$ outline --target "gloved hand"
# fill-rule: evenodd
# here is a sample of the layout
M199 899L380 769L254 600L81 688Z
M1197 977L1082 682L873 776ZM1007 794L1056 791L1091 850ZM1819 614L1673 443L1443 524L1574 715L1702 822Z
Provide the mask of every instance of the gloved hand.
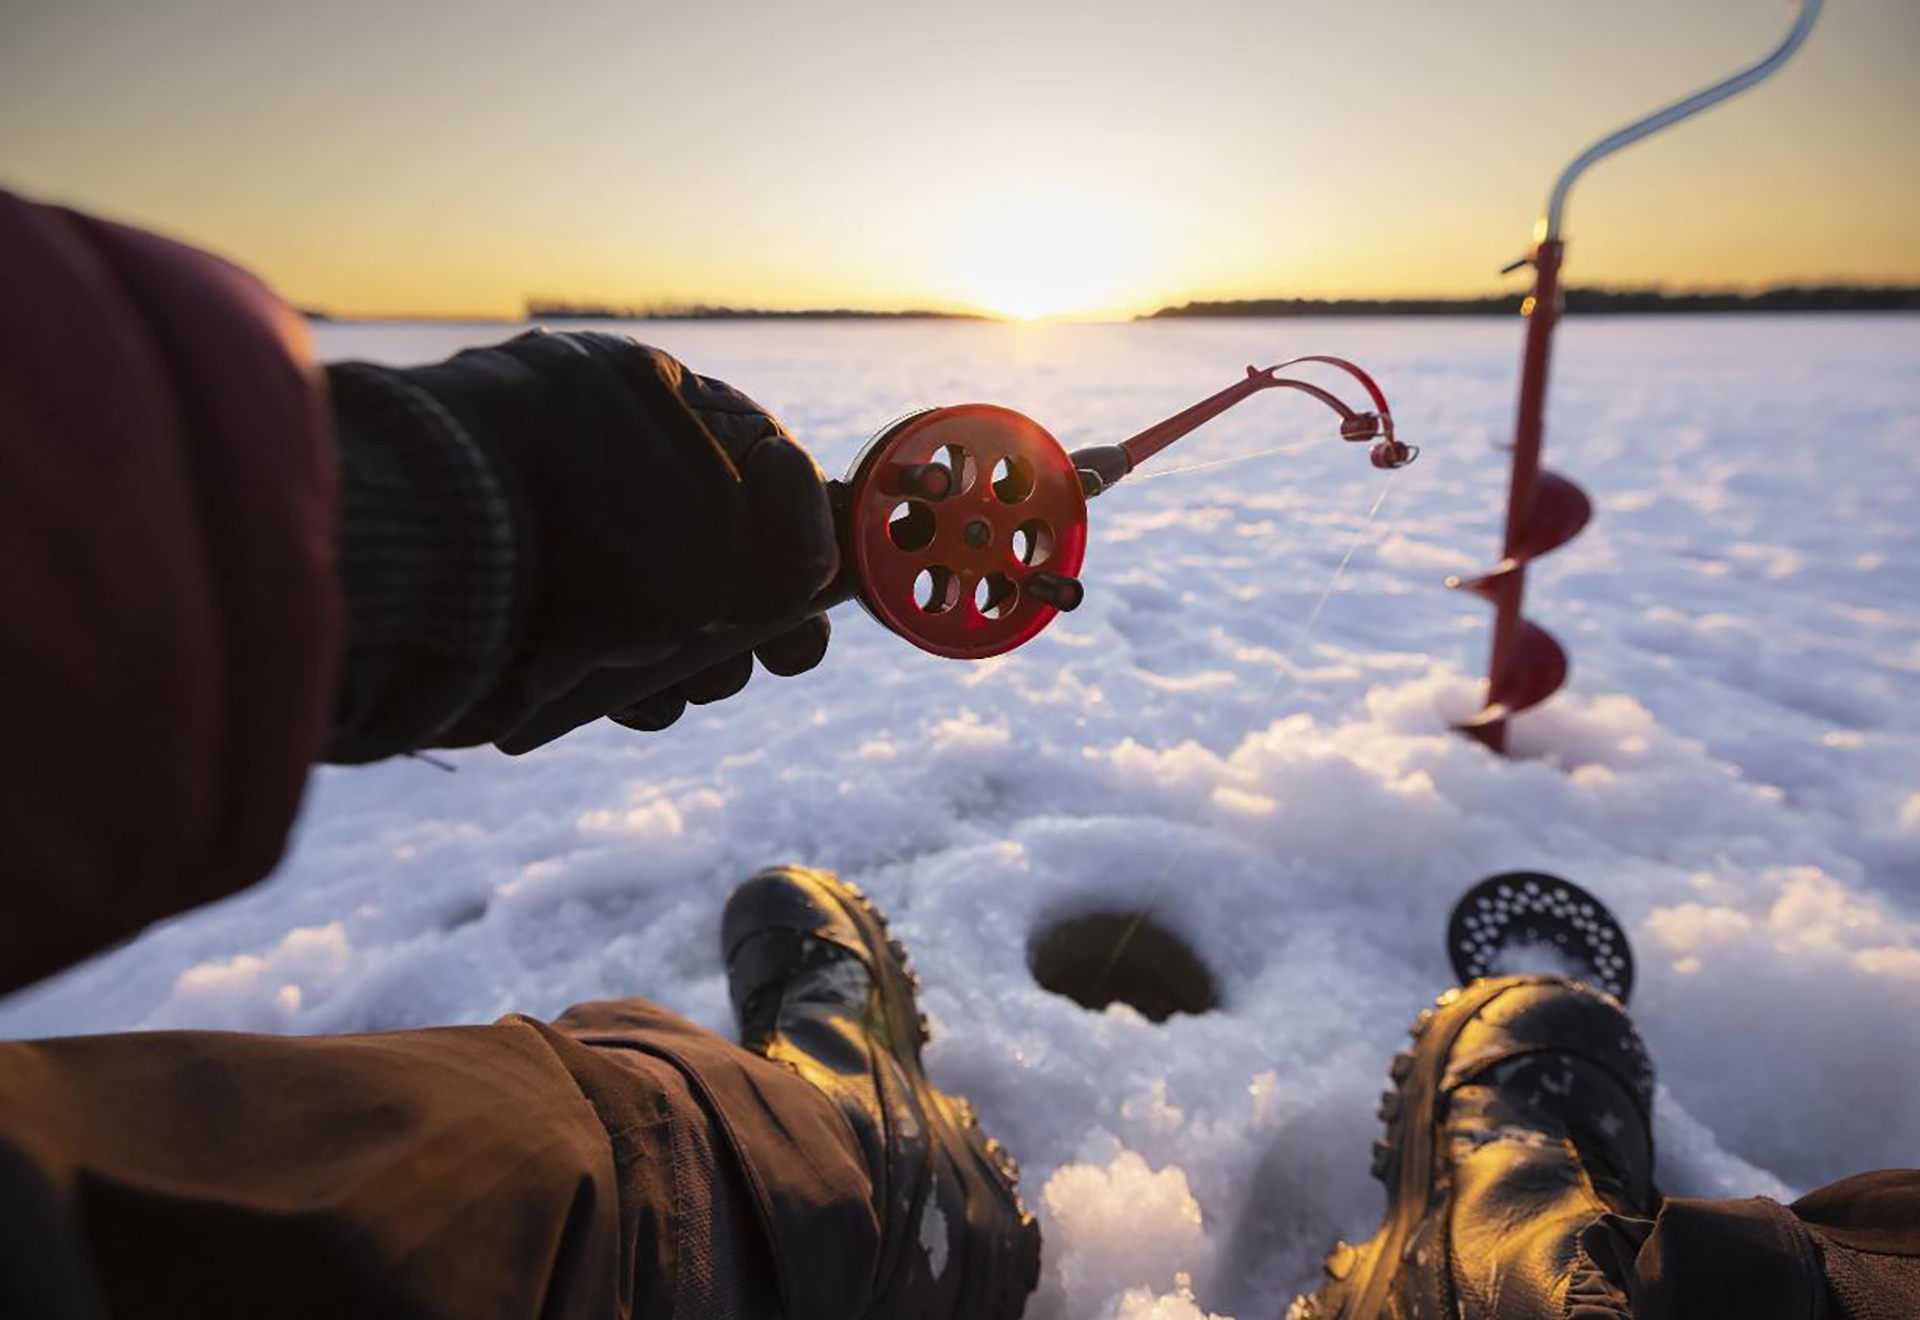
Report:
M771 416L726 383L693 374L667 354L606 333L535 333L426 367L397 370L354 364L330 368L343 450L342 576L350 617L343 722L370 725L371 741L348 735L345 760L392 753L396 726L412 723L411 745L462 745L503 739L542 710L607 670L653 666L718 628L770 626L798 614L835 574L838 556L823 477L811 458ZM382 596L395 575L376 550L418 540L420 498L396 498L393 475L378 466L410 445L426 445L444 466L455 449L478 461L479 472L452 477L415 462L413 485L430 484L469 514L487 508L509 533L496 555L479 541L475 520L445 509L425 522L462 521L465 573L442 572L433 590L398 609ZM751 675L753 655L739 655L629 708L604 711L632 728L664 729L691 703L715 701L738 692ZM474 618L505 610L503 636L491 649L460 637L466 651L494 651L459 675L472 686L430 730L406 706L445 704L454 670L433 643L464 631L434 617L460 605L463 576ZM821 615L756 648L762 664L777 674L798 674L820 661L828 638ZM426 654L434 663L392 673L395 635L403 654ZM367 659L373 693L353 691L355 653ZM510 575L496 571L501 554L514 563Z

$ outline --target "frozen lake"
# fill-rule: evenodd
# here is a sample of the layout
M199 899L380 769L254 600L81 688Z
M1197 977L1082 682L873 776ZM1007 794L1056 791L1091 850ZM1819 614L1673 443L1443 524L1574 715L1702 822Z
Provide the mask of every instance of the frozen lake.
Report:
M1377 375L1421 461L1389 478L1335 439L1328 415L1291 394L1249 401L1093 504L1085 605L1016 654L973 665L923 655L848 607L822 668L695 712L661 736L597 726L524 758L460 753L454 775L414 760L317 775L292 853L271 882L0 1004L0 1034L29 1035L170 1025L329 1033L555 1012L582 997L649 996L725 1033L730 1027L715 941L723 893L755 867L784 860L833 868L864 886L893 917L924 979L935 1081L967 1094L1018 1159L1049 1245L1037 1316L1273 1316L1336 1236L1371 1233L1383 1199L1366 1172L1376 1096L1405 1022L1451 979L1441 944L1446 911L1465 884L1495 870L1542 868L1586 884L1620 913L1640 956L1634 1007L1659 1067L1659 1179L1673 1194L1782 1196L1867 1167L1914 1163L1920 1134L1920 317L1890 316L1575 319L1560 332L1546 461L1593 495L1594 524L1530 575L1529 614L1558 635L1574 662L1569 687L1515 727L1516 760L1499 760L1445 727L1477 704L1491 611L1440 583L1497 559L1520 328L1506 319L1277 321L1037 327L957 323L647 324L633 332L740 386L782 417L832 474L886 421L924 404L994 401L1033 415L1070 446L1116 441L1262 365L1312 351L1348 355ZM1154 1026L1124 1006L1093 1014L1033 983L1028 942L1062 916L1146 906L1212 969L1221 1007ZM501 326L320 326L322 354L417 362L507 333ZM1236 464L1176 470L1299 444Z

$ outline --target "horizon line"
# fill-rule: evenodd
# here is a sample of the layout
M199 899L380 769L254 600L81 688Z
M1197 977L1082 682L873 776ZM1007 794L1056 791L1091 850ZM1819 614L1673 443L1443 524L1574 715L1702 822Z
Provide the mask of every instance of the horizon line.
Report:
M642 321L735 320L955 320L1008 324L1063 323L1119 323L1214 316L1398 314L1411 315L1501 313L1524 298L1525 290L1510 289L1474 294L1438 295L1421 294L1304 296L1268 295L1227 298L1194 298L1145 311L1091 310L1028 318L981 309L924 307L907 304L893 307L785 307L696 302L621 304L530 296L517 313L403 312L345 312L303 303L290 304L297 313L312 322L350 324L409 323L513 325L552 320ZM1778 281L1761 285L1676 286L1658 283L1570 285L1566 296L1586 295L1587 299L1673 303L1675 307L1646 306L1635 310L1689 310L1684 304L1717 299L1759 304L1791 294L1885 298L1888 306L1838 310L1914 310L1920 307L1920 283L1894 280ZM1818 310L1758 305L1747 310ZM1275 309L1265 313L1248 310L1257 307Z

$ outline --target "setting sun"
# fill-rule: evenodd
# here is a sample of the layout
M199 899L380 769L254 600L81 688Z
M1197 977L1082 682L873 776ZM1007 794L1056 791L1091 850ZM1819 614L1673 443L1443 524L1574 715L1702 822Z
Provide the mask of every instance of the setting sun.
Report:
M952 244L949 272L951 296L994 313L1023 320L1122 311L1150 295L1156 253L1149 226L1134 209L1094 199L1038 190L1013 189L960 214Z

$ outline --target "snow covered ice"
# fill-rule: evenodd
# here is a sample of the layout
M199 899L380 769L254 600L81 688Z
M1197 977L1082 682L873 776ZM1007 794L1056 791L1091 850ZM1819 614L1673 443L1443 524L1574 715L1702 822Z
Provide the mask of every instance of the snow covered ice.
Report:
M1275 394L1244 404L1093 504L1086 604L1016 654L974 665L928 657L846 608L825 665L799 680L768 679L656 736L600 725L520 760L487 751L317 774L293 851L272 880L0 1004L0 1034L27 1035L183 1026L328 1033L554 1013L578 999L639 994L729 1031L716 932L724 892L756 867L785 860L829 867L864 886L893 918L923 977L935 1082L968 1095L1018 1159L1049 1249L1033 1317L1271 1317L1315 1278L1326 1246L1372 1232L1383 1196L1366 1174L1376 1095L1406 1021L1451 979L1441 944L1448 907L1466 884L1496 870L1539 869L1572 877L1611 904L1634 938L1640 973L1633 1006L1660 1070L1658 1179L1673 1194L1780 1196L1920 1153L1920 318L1890 316L1572 319L1559 334L1546 459L1595 497L1594 524L1530 574L1528 613L1558 635L1574 661L1570 686L1514 728L1519 760L1501 760L1446 729L1477 704L1491 612L1439 584L1497 559L1520 328L1512 320L1353 320L1026 327L985 324L651 324L635 331L768 404L837 474L872 430L917 405L983 400L1018 407L1073 445L1116 441L1262 364L1310 351L1346 354L1378 375L1422 460L1389 478L1308 402ZM1032 982L1029 940L1062 916L1146 905L1212 968L1222 1006L1155 1026L1125 1006L1093 1014ZM501 326L320 326L323 353L416 362L505 333ZM1178 475L1183 467L1296 444L1301 450Z

